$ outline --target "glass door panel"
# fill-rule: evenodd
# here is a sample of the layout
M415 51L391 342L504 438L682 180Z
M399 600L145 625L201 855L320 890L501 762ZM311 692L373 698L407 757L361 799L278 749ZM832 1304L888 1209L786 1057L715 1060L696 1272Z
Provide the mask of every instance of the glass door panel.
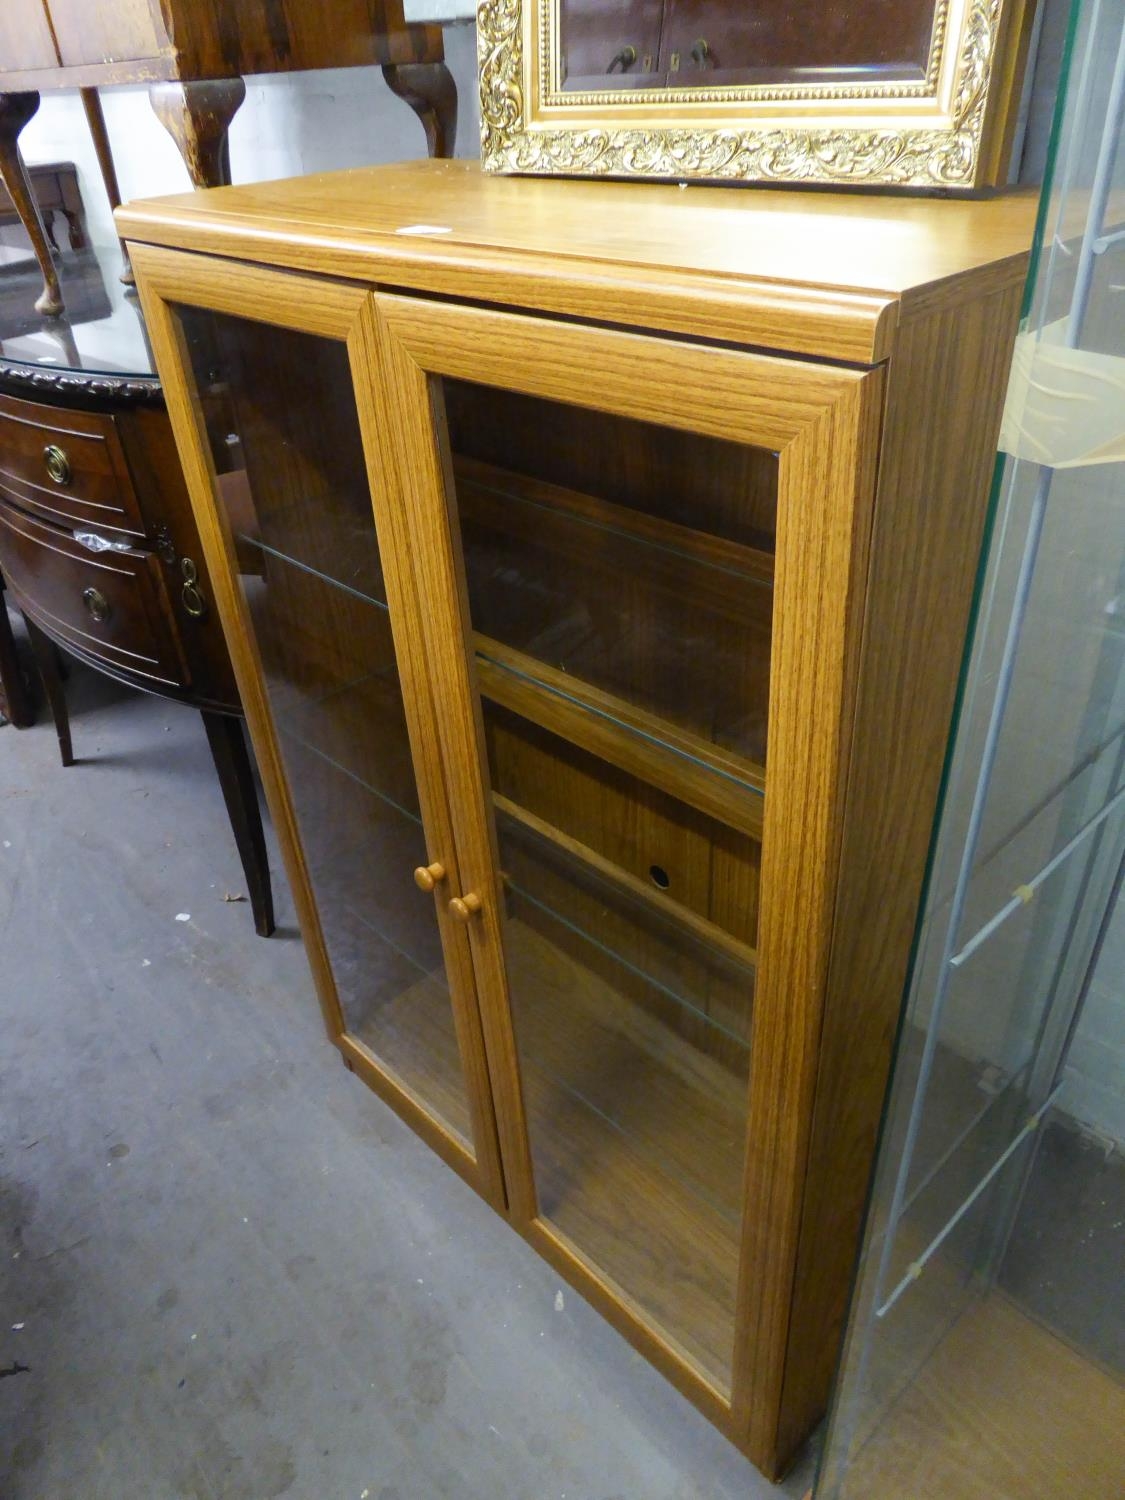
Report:
M412 871L429 863L346 348L339 341L186 308L179 315L192 362L241 584L345 1032L472 1153L470 1110L434 902L414 887Z
M769 678L777 461L772 453L447 379L444 406L483 720L503 898L504 950L539 1219L723 1395L730 1392L742 1203Z
M448 381L446 403L476 644L491 681L501 672L528 679L585 708L755 785L765 758L776 473L775 456L742 446L525 397L497 396L481 387Z

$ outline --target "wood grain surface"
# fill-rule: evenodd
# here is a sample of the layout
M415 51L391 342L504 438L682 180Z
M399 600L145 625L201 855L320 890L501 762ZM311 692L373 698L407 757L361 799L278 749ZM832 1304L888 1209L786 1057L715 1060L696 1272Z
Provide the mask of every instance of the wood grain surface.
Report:
M736 1421L749 1424L749 1450L766 1473L777 1474L786 1462L773 1442L785 1362L812 1110L820 1059L824 991L840 861L845 792L855 704L859 629L864 609L882 398L881 373L873 371L837 397L781 455L774 638L770 690L770 753L763 839L756 995L746 1174L746 1203L734 1396Z
M964 1312L856 1456L844 1479L840 1500L1022 1500L1076 1500L1080 1496L1100 1500L1125 1493L1125 1455L1120 1438L1125 1428L1125 1388L1113 1375L1089 1361L996 1292Z
M1020 194L973 202L633 183L519 180L485 175L471 162L410 163L150 200L117 211L122 236L305 269L419 290L844 360L875 361L889 354L895 323L923 293L952 305L976 294L980 274L1019 283L1034 220L1035 197Z
M391 1078L372 1042L340 1039L353 1064L583 1293L772 1477L783 1471L827 1400L940 778L1034 207L1018 196L977 203L484 177L467 163L425 163L155 201L123 210L213 567L233 570L168 299L347 340L382 559L385 588L428 841L418 859L449 872L434 888L457 1021L457 1048L444 1028L439 974L417 981L418 1051ZM216 580L331 1028L344 1031L247 620L231 584ZM332 757L365 779L413 772L373 743L362 766L354 743L368 706L341 711ZM430 1089L456 1117L455 1051L468 1084L476 1160L416 1102ZM678 617L698 649L695 673L661 649ZM726 733L723 692L759 726L757 742ZM315 506L325 550L336 547L328 501ZM723 633L742 646L738 673L721 666Z
M824 1030L793 1304L778 1451L789 1455L820 1414L839 1346L863 1205L927 858L985 518L1001 408L1019 307L1018 288L984 298L969 310L937 314L903 329L891 363L866 603L830 971L824 1005Z

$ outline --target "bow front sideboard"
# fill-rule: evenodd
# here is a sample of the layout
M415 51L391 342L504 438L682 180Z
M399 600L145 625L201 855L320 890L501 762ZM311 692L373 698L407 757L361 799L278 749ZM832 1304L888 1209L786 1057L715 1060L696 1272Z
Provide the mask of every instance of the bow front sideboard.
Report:
M824 1409L842 1325L966 634L1034 210L1029 201L943 202L487 177L470 163L433 161L153 200L119 211L328 1030L349 1065L768 1474L782 1471Z
M19 134L38 109L41 90L80 88L111 205L121 201L98 93L100 86L147 83L155 114L172 135L196 187L229 182L228 128L246 93L243 75L378 64L390 88L421 118L431 156L453 155L458 101L455 84L445 64L441 26L406 23L400 0L202 0L4 0L0 8L0 176L30 236L44 276L44 288L35 306L43 313L61 312L64 300L44 229L19 151Z
M36 269L27 259L7 268L0 280L0 710L19 728L35 722L7 614L9 602L22 613L33 659L54 721L63 766L75 763L61 654L126 685L199 711L240 858L256 931L266 937L275 930L266 841L238 695L220 621L210 604L211 586L136 297L118 282L118 251L85 248L68 259L70 302L66 317L45 317L31 311Z

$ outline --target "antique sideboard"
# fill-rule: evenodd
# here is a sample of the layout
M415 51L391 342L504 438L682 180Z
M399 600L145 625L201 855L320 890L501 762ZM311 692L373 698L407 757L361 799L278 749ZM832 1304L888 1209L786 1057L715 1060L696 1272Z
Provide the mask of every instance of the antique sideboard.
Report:
M20 609L51 711L64 767L75 761L59 651L121 682L199 711L238 850L256 930L265 937L274 930L271 878L254 774L244 733L241 707L197 532L137 300L119 284L117 250L86 248L67 257L70 301L65 318L35 314L30 295L37 280L33 261L6 267L0 282L0 695L16 728L32 723L32 712L5 605Z

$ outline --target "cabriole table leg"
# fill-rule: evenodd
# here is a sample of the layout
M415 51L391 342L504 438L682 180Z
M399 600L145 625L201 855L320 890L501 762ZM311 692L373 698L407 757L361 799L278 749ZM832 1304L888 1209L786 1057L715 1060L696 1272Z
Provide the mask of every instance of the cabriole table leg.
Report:
M245 97L245 84L241 76L223 79L161 82L150 85L149 96L152 108L175 142L186 165L194 188L202 188L230 184L228 132L230 123Z
M2 92L0 96L0 177L29 236L44 279L44 289L34 305L38 312L52 316L62 312L64 304L43 221L18 145L20 133L39 108L40 96L38 92Z
M455 148L458 104L456 86L452 74L443 62L383 65L383 76L393 92L405 101L421 120L426 133L428 153L433 158L452 158Z

